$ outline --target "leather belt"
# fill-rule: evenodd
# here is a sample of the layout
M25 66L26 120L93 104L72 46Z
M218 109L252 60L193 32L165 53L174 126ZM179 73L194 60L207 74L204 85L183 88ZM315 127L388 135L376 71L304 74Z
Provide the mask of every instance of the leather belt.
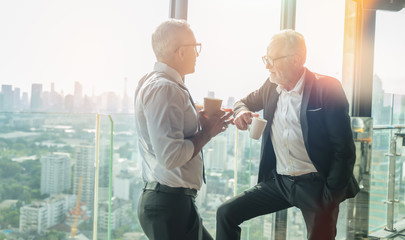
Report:
M291 181L295 181L308 180L318 178L322 178L322 175L317 172L312 172L305 174L296 176L284 175L280 175L281 177L286 178Z
M186 195L191 196L194 198L198 197L197 196L197 191L196 189L192 189L179 187L172 187L165 185L161 184L158 182L147 182L146 184L145 182L144 190L150 190L154 191L167 193L174 194Z

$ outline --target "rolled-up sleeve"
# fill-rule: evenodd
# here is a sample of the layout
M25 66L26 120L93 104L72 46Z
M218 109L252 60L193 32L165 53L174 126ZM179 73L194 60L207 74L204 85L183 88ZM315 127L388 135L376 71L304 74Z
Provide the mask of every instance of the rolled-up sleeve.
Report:
M194 151L194 146L192 142L184 138L184 125L185 117L184 113L189 99L180 88L171 83L166 85L152 88L143 97L145 107L144 112L146 119L148 131L150 134L150 140L158 161L169 170L180 167L186 163L192 158Z

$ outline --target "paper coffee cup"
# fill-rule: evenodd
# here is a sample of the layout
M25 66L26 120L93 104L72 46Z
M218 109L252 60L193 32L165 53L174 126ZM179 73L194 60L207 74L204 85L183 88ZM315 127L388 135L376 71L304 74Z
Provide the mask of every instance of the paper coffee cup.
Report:
M254 139L258 140L262 134L266 126L267 122L267 120L258 117L254 117L250 126L249 127L249 136L253 139Z
M204 110L207 115L210 116L214 114L221 109L222 101L221 99L205 97L204 100Z

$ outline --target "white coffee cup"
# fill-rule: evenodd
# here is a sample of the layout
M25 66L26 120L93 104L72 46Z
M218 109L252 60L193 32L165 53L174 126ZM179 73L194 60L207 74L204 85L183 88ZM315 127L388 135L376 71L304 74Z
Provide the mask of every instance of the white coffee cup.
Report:
M221 109L222 101L222 99L213 98L207 97L205 97L204 100L204 110L206 115L210 116L214 114Z
M258 140L262 134L267 124L267 120L258 117L254 117L252 120L252 122L249 126L248 131L249 129L249 136L253 139L254 139Z

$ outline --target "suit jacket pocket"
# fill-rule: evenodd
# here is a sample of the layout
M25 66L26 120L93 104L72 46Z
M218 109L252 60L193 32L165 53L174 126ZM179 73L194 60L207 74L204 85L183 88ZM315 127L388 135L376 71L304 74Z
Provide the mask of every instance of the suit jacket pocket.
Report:
M310 126L318 128L319 127L323 127L324 125L324 114L325 112L323 108L321 107L318 108L314 107L316 108L307 109L307 110L306 114L308 123Z
M308 109L307 108L307 112L318 112L322 110L323 109L321 106L320 108Z

